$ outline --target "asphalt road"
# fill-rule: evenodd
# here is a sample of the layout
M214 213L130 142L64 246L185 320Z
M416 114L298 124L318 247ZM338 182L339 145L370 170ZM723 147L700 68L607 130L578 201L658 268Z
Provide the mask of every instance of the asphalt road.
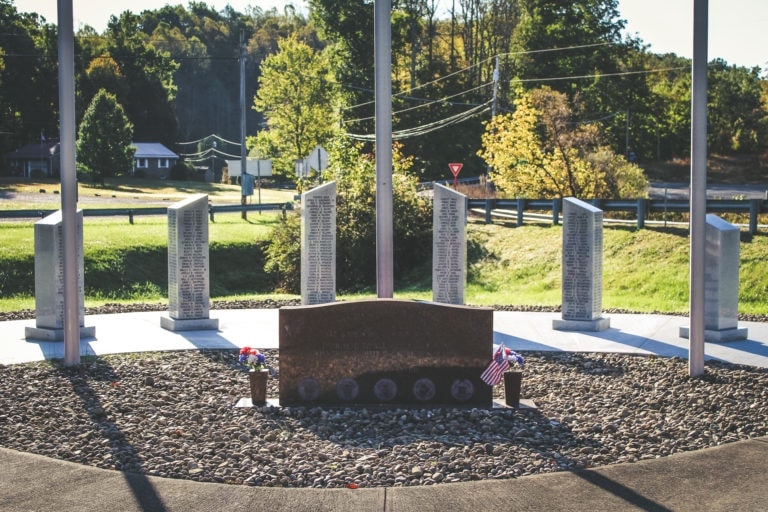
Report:
M768 199L768 183L762 184L750 184L746 185L728 184L708 183L707 192L708 199ZM689 183L685 182L650 182L649 193L651 199L662 199L666 196L669 199L688 199L689 195Z

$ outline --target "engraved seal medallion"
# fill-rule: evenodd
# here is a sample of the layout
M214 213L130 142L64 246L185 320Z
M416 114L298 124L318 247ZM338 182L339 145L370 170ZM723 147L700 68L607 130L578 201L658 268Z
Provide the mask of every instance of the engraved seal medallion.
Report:
M434 382L428 378L422 378L417 380L414 384L412 389L414 397L418 400L423 401L428 401L435 397L436 389Z
M397 384L392 380L388 378L382 378L375 383L373 391L375 396L377 400L384 401L390 401L395 398L397 391Z
M468 400L473 397L474 391L474 387L471 381L467 379L457 379L453 381L451 388L451 396L455 399L459 401L464 401Z
M320 393L320 386L319 382L315 379L310 377L302 379L298 386L298 393L302 400L307 401L314 401L319 397Z
M351 401L355 399L359 394L359 386L355 379L346 377L339 380L336 386L336 393L339 399L343 401Z

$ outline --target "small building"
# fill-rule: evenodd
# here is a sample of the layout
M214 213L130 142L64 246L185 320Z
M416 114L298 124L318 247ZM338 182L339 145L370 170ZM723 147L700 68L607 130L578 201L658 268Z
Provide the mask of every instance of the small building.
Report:
M171 168L180 160L179 155L175 153L160 143L133 142L132 146L136 148L134 156L134 164L131 172L131 176L163 179L169 177Z
M58 141L49 141L43 140L39 143L30 144L5 154L8 164L10 176L29 178L39 178L56 177L60 175L60 146Z

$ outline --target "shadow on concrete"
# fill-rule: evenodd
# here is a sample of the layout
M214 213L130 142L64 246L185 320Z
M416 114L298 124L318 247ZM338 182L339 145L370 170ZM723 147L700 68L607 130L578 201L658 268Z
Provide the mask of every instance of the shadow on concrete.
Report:
M586 481L641 509L650 512L672 512L670 509L638 493L630 488L594 471L579 470L571 473Z
M625 332L615 328L611 328L600 332L579 332L584 335L624 345L664 357L679 357L687 359L689 350L672 344L663 342L650 338L636 335Z
M555 346L545 344L497 331L493 331L493 344L502 344L511 349L518 351L561 351L562 349Z
M768 346L761 342L750 340L744 340L742 341L718 342L706 342L711 346L716 346L729 349L761 356L768 358Z

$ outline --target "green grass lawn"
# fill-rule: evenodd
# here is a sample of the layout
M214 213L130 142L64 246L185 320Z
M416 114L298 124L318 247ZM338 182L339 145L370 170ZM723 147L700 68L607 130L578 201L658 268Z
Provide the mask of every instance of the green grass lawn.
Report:
M476 305L534 305L555 306L561 304L561 226L531 225L511 227L470 222L468 226L468 280L465 303ZM606 226L604 230L603 307L637 311L686 312L688 307L688 232L682 229L636 228ZM137 218L134 225L112 219L87 219L84 225L87 305L121 301L167 302L167 225L164 217ZM270 277L264 273L263 239L268 231L278 225L278 214L253 214L244 222L237 213L216 215L216 222L210 224L211 296L213 300L288 296L275 293ZM8 311L34 307L33 223L0 223L0 268L1 310ZM741 245L740 290L740 313L767 313L768 306L768 236L758 235ZM395 297L431 300L431 271L426 263L423 268L415 269L406 277L396 276ZM339 294L339 299L375 298L375 287L365 293Z
M555 306L561 303L561 259L562 227L545 224L521 226L486 225L473 219L468 225L468 274L465 302L474 305L532 305ZM683 312L688 310L689 241L687 229L652 227L640 230L630 226L618 227L608 224L604 228L603 285L603 307L642 311ZM128 301L167 302L167 220L165 216L135 217L133 225L125 218L84 218L84 236L86 305ZM237 213L219 213L209 225L211 298L215 300L272 297L286 298L274 290L274 278L263 271L265 236L279 224L279 214L250 212L246 221ZM10 311L34 307L34 222L0 222L0 311ZM81 198L85 195L115 196L115 201L129 197L150 201L175 201L196 193L207 193L215 204L240 203L240 188L236 185L116 178L107 180L106 187L79 183ZM739 308L742 313L768 313L768 235L761 233L741 243ZM395 297L431 300L431 262L426 261L417 268L408 269L395 276ZM13 182L0 180L0 192L34 195L43 187L51 196L58 182ZM284 202L292 200L294 191L263 189L262 202ZM373 282L367 290L350 294L340 291L339 299L374 298L376 294ZM26 209L32 203L12 199L0 201L1 209Z

